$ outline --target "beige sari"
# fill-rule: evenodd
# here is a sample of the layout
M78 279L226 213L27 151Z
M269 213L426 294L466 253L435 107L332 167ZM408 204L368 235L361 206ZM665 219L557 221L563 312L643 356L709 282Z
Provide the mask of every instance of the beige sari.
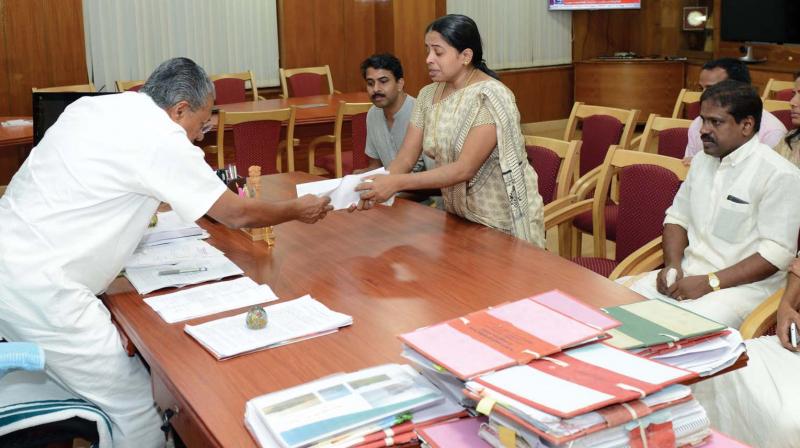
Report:
M791 162L796 166L800 167L800 132L791 138L791 145L784 139L781 140L779 144L775 147L775 151Z
M437 167L455 162L460 154L468 133L474 127L493 123L497 130L497 146L473 178L466 182L441 189L446 211L473 221L505 232L544 248L545 236L543 221L543 202L538 192L537 175L528 161L520 125L520 119L513 93L499 81L487 80L472 84L453 93L434 104L433 101L438 84L434 83L425 87L420 91L411 119L412 124L423 130L423 149L425 153L433 156Z

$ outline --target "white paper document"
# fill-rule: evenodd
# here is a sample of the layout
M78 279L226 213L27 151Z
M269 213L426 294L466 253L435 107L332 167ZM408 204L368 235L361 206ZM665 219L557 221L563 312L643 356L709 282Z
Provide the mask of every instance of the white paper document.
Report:
M337 331L338 328L352 324L352 316L333 311L318 301L307 295L300 298L266 307L268 322L266 328L258 330L248 329L246 325L246 313L220 319L197 325L186 325L184 329L219 360L250 352L279 346Z
M193 240L208 234L194 222L183 221L176 212L172 211L157 213L157 223L155 227L151 227L146 230L139 244L141 246L148 246L167 243L181 238L194 237Z
M260 285L248 277L243 277L234 280L208 284L169 294L144 299L144 301L168 323L173 323L243 307L278 300L278 298L268 285Z
M165 244L153 246L139 247L125 263L125 268L147 267L177 264L177 263L201 259L217 257L223 255L223 252L204 241L200 240L182 240L171 244Z
M331 179L300 184L296 185L297 196L299 197L307 194L312 194L319 197L331 197L331 204L335 210L339 210L346 209L352 205L357 205L360 198L360 193L355 191L355 187L363 182L364 178L375 175L386 175L390 173L382 167L365 173L348 175L338 179ZM382 204L390 206L394 203L394 196Z
M242 270L225 256L213 257L181 262L174 265L134 268L126 268L125 275L139 293L143 295L166 287L180 287L191 284L195 284L213 280L217 280L227 277L243 274Z

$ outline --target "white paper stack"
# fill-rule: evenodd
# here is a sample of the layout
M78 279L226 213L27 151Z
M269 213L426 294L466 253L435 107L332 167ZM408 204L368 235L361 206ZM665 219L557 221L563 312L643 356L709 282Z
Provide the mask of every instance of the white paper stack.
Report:
M712 375L734 364L737 360L746 350L741 335L738 330L729 327L726 334L699 342L693 345L650 357L652 359L677 367L696 372L701 376L707 376Z
M268 320L266 328L259 330L248 329L246 325L246 313L220 319L197 325L185 325L185 330L218 359L224 359L251 352L288 344L335 332L340 328L352 324L352 316L333 311L318 301L307 295L300 298L270 306L265 308Z
M268 285L260 285L248 277L243 277L229 281L204 285L186 290L144 299L146 303L168 323L173 323L243 307L278 300L278 298Z
M365 173L348 175L342 178L311 182L296 185L297 196L299 197L307 194L311 194L321 197L331 197L331 204L335 210L339 210L346 209L352 205L357 205L360 198L360 193L355 191L355 187L364 181L364 178L375 175L386 175L390 173L382 167ZM382 204L390 206L394 203L394 196Z
M404 365L388 364L351 373L334 375L305 384L252 399L246 405L245 424L262 447L278 447L289 448L314 446L337 447L351 446L358 434L365 435L373 432L375 427L390 428L397 420L398 416L440 404L444 398L440 392L410 367Z
M169 244L163 244L152 246L140 246L125 263L125 268L135 268L159 266L172 265L177 263L216 257L223 255L223 252L204 241L200 240L182 240Z
M150 246L169 243L189 239L202 239L208 237L208 233L195 223L183 221L174 211L157 213L158 222L156 226L147 229L139 244L140 247Z
M126 269L125 275L139 293L143 295L166 287L181 287L186 285L202 283L207 281L218 280L228 277L244 274L242 270L225 256L217 256L182 262L168 266L156 266ZM176 271L181 273L163 275L164 273Z

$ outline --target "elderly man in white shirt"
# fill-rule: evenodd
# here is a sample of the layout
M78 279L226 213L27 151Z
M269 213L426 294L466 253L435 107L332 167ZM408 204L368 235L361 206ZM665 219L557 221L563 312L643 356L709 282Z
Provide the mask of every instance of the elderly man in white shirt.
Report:
M52 380L101 408L110 418L114 447L148 448L166 444L154 403L149 375L140 359L127 356L108 310L98 298L116 276L139 242L160 202L167 202L183 220L194 221L206 214L231 227L261 227L295 219L310 223L322 218L330 209L329 200L308 196L281 202L254 201L236 196L222 184L205 161L202 150L191 143L200 138L210 119L215 88L203 69L187 58L174 58L158 66L140 91L80 99L66 108L15 175L0 202L0 333L10 340L36 342L47 354L46 373Z
M738 327L750 311L780 288L785 280L785 270L796 253L800 215L800 170L757 139L762 108L761 100L749 85L728 79L706 90L701 98L702 138L705 151L696 156L686 179L667 212L663 234L665 269L648 273L632 285L632 289L650 298L667 297L676 300L683 307L732 327Z

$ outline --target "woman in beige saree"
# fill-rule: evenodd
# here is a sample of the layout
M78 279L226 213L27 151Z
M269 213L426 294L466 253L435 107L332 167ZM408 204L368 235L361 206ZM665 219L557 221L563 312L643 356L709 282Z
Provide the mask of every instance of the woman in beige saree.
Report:
M362 193L359 209L367 209L388 199L398 191L441 188L446 211L475 222L503 231L540 247L544 247L543 203L538 191L537 175L528 162L517 109L513 94L482 61L482 47L477 27L470 17L459 15L448 15L435 20L427 29L425 43L428 54L426 61L433 83L423 88L419 93L406 136L397 157L389 167L389 175L375 177L357 187ZM418 173L410 173L422 150L435 160L436 168Z

